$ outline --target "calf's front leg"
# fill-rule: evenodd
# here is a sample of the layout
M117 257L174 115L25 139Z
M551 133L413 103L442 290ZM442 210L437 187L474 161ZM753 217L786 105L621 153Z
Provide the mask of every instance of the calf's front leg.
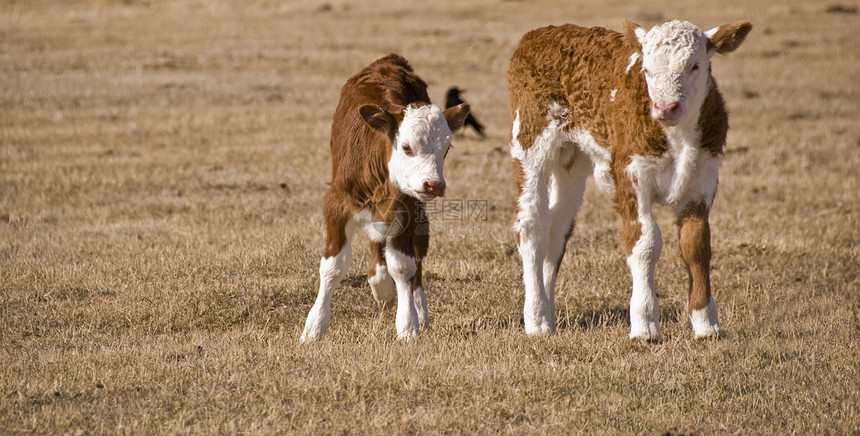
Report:
M627 263L632 277L632 291L630 301L630 339L655 340L659 338L659 320L660 316L659 305L655 289L654 275L656 264L662 251L662 236L658 225L652 214L650 198L650 194L640 186L637 190L629 183L617 186L615 197L616 209L622 218L622 235L627 255Z
M385 256L389 273L394 280L397 296L397 305L395 323L399 339L409 339L417 337L419 333L419 320L416 308L412 282L418 268L414 254L414 249L411 239L400 235L389 240L385 250Z
M680 251L688 270L689 286L688 315L696 338L709 337L718 337L722 334L719 326L715 304L711 293L710 274L710 262L711 258L710 231L708 217L709 212L705 203L695 203L687 206L678 217Z

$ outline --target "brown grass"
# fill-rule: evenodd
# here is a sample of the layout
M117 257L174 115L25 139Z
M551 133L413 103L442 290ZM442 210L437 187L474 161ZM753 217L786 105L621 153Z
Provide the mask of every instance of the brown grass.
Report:
M811 2L638 2L436 1L432 2L106 1L0 3L0 434L194 433L330 433L853 434L860 432L860 181L860 81L856 5ZM670 215L659 215L666 243L657 274L663 313L663 341L648 346L626 340L629 279L618 242L618 222L606 199L589 187L560 277L557 301L561 330L554 336L530 339L522 333L520 265L511 229L514 193L507 154L509 114L505 77L508 59L521 35L534 27L569 22L618 28L625 16L648 26L677 16L707 27L744 18L757 26L739 52L715 60L714 70L732 113L732 128L712 221L715 293L726 339L695 342L684 318L686 280ZM469 134L457 141L445 167L450 199L487 200L488 220L440 218L426 267L432 327L416 342L396 342L392 311L378 312L361 277L367 260L366 239L359 239L352 271L335 296L332 326L324 343L301 347L297 340L316 291L319 254L322 248L321 201L329 175L328 140L331 118L342 83L364 65L393 50L406 56L429 84L432 98L441 103L446 87L459 84L491 137L482 141Z

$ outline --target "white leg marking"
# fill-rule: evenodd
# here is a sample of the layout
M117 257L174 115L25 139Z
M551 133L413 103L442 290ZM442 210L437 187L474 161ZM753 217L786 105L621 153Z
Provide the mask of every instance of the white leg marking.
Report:
M391 304L395 297L396 290L394 281L388 272L387 266L383 264L377 264L375 274L368 279L368 282L371 288L372 294L375 300L378 304L387 306Z
M419 328L419 322L411 282L417 270L415 258L399 251L388 246L385 252L386 260L389 268L389 272L394 280L397 294L396 326L398 337L402 339L410 339L418 336Z
M712 296L704 309L690 311L690 320L694 333L694 338L716 337L720 337L722 333L719 326L715 303Z
M650 207L647 215L640 215L641 235L627 260L631 274L633 287L630 302L630 322L631 326L630 339L636 339L653 340L659 338L659 306L654 287L654 270L662 248L662 238L659 227L650 213Z
M331 299L335 289L345 275L349 268L352 256L349 242L348 241L337 255L329 258L322 258L320 264L320 289L315 303L309 312L300 341L306 343L322 340L329 326L331 311Z
M427 299L423 286L420 286L415 289L413 293L415 306L418 319L420 326L425 328L429 326L429 314L428 310Z

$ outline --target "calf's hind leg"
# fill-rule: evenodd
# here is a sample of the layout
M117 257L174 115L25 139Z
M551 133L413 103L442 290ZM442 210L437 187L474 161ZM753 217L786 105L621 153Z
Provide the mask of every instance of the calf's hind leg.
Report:
M560 154L560 161L553 170L550 179L549 202L550 227L547 254L543 264L543 278L548 299L554 301L558 271L564 255L567 242L573 232L575 217L582 203L586 180L590 173L591 163L587 156L582 155L576 156L577 152L573 143L567 143L565 147Z
M301 342L307 343L322 340L329 326L331 314L331 299L335 289L342 280L349 269L352 260L351 241L355 225L350 219L342 217L331 218L327 216L326 246L320 264L320 285L318 294L315 302L308 314L303 332L300 338Z
M367 278L375 301L382 307L390 307L394 300L396 292L395 284L393 279L389 273L385 258L385 245L382 243L371 241L370 246L370 258Z
M554 303L548 296L544 281L543 266L547 256L550 224L548 192L547 185L549 181L548 171L541 168L542 162L530 168L524 168L526 163L514 158L513 165L520 192L518 199L516 221L514 226L518 237L518 249L523 265L523 278L525 293L523 314L525 331L530 335L551 333L555 331L556 325L554 310Z

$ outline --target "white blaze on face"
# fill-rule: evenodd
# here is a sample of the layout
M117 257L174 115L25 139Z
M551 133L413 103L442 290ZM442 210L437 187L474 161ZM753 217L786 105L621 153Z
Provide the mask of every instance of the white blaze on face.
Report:
M436 105L425 105L418 107L411 106L406 109L394 142L392 156L388 163L390 180L398 190L413 197L421 199L430 199L444 194L445 184L443 176L443 164L450 145L452 134L442 110Z
M708 38L700 29L691 23L675 20L654 27L647 32L641 28L636 29L636 35L642 46L642 64L651 101L651 117L669 126L688 121L697 122L699 109L709 90L710 62L707 47Z

